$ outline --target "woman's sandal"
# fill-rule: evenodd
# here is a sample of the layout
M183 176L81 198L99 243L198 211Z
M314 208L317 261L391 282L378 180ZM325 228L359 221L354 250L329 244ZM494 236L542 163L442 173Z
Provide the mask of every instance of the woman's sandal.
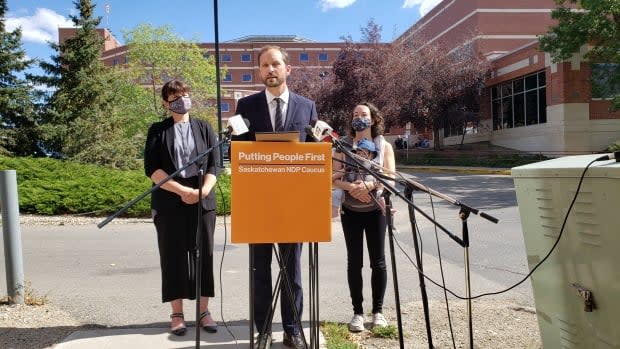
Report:
M216 333L218 329L218 325L215 322L204 325L202 322L203 318L204 318L211 315L211 314L208 310L200 314L200 324L201 326L206 332L211 333Z
M173 329L171 326L171 333L177 336L182 336L186 334L187 329L184 321L183 320L182 324ZM182 313L174 313L170 315L170 319L176 318L180 318L184 320L184 316L184 314Z

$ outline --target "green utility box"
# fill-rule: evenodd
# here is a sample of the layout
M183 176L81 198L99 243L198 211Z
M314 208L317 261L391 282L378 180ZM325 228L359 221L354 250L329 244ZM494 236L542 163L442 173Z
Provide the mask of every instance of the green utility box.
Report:
M556 248L546 261L535 271L531 278L542 341L544 349L567 348L593 349L598 348L620 348L620 164L612 160L596 161L588 170ZM587 164L602 155L584 155L564 157L513 168L512 171L530 270L544 258L558 239L563 222L578 185L580 177Z

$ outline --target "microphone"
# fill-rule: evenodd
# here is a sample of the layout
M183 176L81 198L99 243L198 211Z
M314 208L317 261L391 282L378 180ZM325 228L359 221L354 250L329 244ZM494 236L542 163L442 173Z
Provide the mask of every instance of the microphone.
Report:
M614 160L617 162L620 162L620 151L615 151L615 152L604 155L596 159L595 161L599 161Z
M312 129L312 133L315 139L320 142L329 142L333 143L333 142L338 140L339 138L338 134L335 132L331 126L325 122L318 119L317 121Z
M333 129L330 125L323 121L317 120L314 126L308 124L305 128L306 133L310 135L317 142L326 142L330 143L337 148L341 147L345 147L349 149L353 149L351 145L341 141L339 136Z
M226 129L222 131L222 135L226 137L230 137L231 135L235 135L235 136L244 134L249 131L250 122L247 118L243 118L239 113L229 118L228 120Z
M313 127L310 125L306 125L304 129L306 133L307 134L311 136L314 140L316 142L320 142L320 141L315 135L313 131Z

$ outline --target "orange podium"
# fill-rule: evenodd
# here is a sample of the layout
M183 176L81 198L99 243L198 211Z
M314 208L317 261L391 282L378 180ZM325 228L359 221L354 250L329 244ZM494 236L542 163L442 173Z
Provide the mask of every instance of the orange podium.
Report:
M331 242L331 180L332 174L331 143L311 143L260 141L257 142L232 142L231 147L231 242L236 243L250 243L250 278L249 283L250 317L249 321L250 333L250 348L254 347L254 310L255 271L253 262L254 244L271 243L308 243L309 263L309 304L310 346L306 348L319 349L319 307L318 242ZM280 256L279 251L272 245L280 270L273 295L278 295L281 288L287 296L282 301L292 301L291 282L284 271L283 260L288 260L288 255ZM273 319L275 304L279 299L272 297L270 311L267 317L269 329ZM295 313L297 324L302 328L300 315ZM304 342L306 342L304 331L301 332Z
M332 173L331 144L323 143L272 142L233 142L231 146L231 243L278 243L323 242L331 241L331 177Z

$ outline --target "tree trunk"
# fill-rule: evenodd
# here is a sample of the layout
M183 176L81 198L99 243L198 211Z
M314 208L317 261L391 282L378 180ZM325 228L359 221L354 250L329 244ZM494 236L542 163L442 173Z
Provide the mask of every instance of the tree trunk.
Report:
M466 132L466 128L467 124L466 122L463 126L462 131L462 135L459 147L462 151L464 144L464 140Z
M440 133L440 129L438 128L434 128L433 131L433 138L434 150L441 150Z

